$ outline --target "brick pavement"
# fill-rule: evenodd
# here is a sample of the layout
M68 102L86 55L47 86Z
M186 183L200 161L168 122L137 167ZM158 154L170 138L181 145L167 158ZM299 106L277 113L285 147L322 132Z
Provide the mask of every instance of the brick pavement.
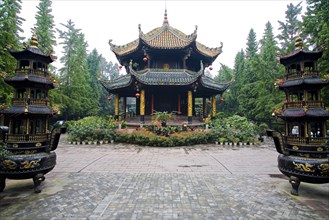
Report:
M298 197L291 195L289 182L277 169L277 153L272 145L267 145L238 148L233 146L227 147L216 145L211 145L188 147L166 148L141 147L132 145L112 144L98 146L94 145L70 145L62 142L57 151L57 164L54 170L46 175L46 181L42 183L43 191L39 194L34 194L32 180L7 180L7 186L4 192L0 193L0 213L1 219L329 219L329 184L301 184Z

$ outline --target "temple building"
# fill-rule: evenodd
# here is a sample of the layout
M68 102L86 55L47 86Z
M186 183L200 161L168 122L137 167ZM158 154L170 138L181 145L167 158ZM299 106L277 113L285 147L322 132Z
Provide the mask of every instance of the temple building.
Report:
M213 118L216 113L216 95L220 97L233 80L231 82L219 83L204 74L206 68L212 69L211 65L222 51L222 42L220 47L210 48L196 41L197 37L197 26L192 34L187 35L169 25L166 10L162 26L156 28L144 34L139 24L139 35L138 39L124 45L118 46L109 41L110 46L117 58L121 66L119 68L124 67L127 73L113 80L105 81L101 81L102 84L110 94L115 95L115 116L125 115L127 103L127 97L136 98L136 114L140 116L140 122L144 123L145 119L144 115L150 115L156 111L176 112L178 115L187 116L188 123L192 125L192 117L196 115L195 106L195 98L202 98L202 104L203 116L206 117L206 107L209 101L211 105L211 114ZM119 102L122 102L122 113L119 112Z

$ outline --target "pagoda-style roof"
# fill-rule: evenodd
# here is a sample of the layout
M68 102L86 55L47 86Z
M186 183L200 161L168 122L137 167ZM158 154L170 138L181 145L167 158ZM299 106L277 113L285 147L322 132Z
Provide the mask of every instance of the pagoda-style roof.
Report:
M282 112L279 116L279 117L284 118L290 118L294 117L295 118L308 117L317 118L315 117L324 118L329 118L329 112L322 108L310 108L306 110L302 108L297 108L299 109L287 109Z
M34 33L31 39L31 45L25 48L24 50L20 51L10 51L11 55L18 60L24 59L39 60L43 62L48 64L54 62L52 61L56 60L56 57L51 55L46 55L40 51L40 50L38 47L38 42L37 38L35 34Z
M201 61L201 67L199 71L195 72L185 69L170 69L166 70L162 69L147 69L140 71L135 71L130 65L130 70L128 74L119 77L113 80L106 81L102 80L99 82L105 87L107 91L111 93L118 89L119 89L131 86L135 82L149 86L184 86L191 85L196 82L200 82L201 86L208 89L212 90L216 93L221 93L225 91L228 87L234 80L233 78L230 82L220 83L215 81L211 78L204 75L204 68Z
M17 74L10 78L9 77L5 78L5 82L10 85L13 85L19 83L32 83L32 84L36 83L40 84L47 85L51 88L54 88L54 84L53 83L49 78L37 76L35 75L29 75L25 76L24 74Z
M313 78L300 78L289 80L284 81L279 87L280 89L284 89L288 87L299 86L305 85L306 86L311 86L311 85L324 87L325 86L329 85L329 80L323 80L317 77Z
M108 41L111 47L111 50L115 53L117 57L124 56L132 53L138 50L142 50L143 47L151 48L156 49L183 49L189 47L193 49L195 53L201 54L206 57L215 59L222 51L222 46L214 48L210 48L196 41L197 35L197 25L193 33L187 35L175 28L169 25L165 12L165 18L162 26L155 28L144 35L141 29L141 25L138 26L139 30L139 38L127 44L119 46L112 43L112 40Z
M7 114L13 114L16 118L17 114L42 114L51 115L55 113L52 108L51 108L48 106L36 106L30 105L26 106L22 105L16 105L12 106L8 109L0 111L0 113Z
M141 71L135 71L131 68L130 70L131 74L135 77L137 81L146 85L188 85L196 81L198 78L202 73L202 68L199 72L195 72L184 69L172 69L168 70L158 69L148 69Z
M284 65L288 65L293 63L298 62L302 60L309 61L315 61L321 58L323 52L321 51L308 51L304 49L300 50L296 50L292 52L294 53L288 54L290 55L280 57L280 63Z

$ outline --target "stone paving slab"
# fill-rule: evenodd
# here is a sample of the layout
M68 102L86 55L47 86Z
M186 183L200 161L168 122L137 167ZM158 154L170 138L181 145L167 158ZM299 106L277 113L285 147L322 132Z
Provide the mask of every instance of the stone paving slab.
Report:
M277 154L273 146L269 145L239 148L214 145L188 147L166 148L141 147L132 145L113 144L97 146L82 146L62 143L57 152L57 164L54 170L46 175L46 181L42 183L42 193L34 194L32 180L7 180L7 186L0 196L0 219L153 219L284 219L329 219L329 184L312 184L302 183L299 190L300 196L291 196L290 191L291 187L287 179L277 169Z

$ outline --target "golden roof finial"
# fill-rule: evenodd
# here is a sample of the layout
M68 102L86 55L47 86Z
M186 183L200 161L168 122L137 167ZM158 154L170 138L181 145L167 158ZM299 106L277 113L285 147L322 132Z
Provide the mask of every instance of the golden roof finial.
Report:
M167 14L167 4L166 0L165 1L165 8L164 19L163 24L169 24Z
M298 31L297 34L295 42L295 49L298 50L302 50L303 48L303 41L301 37L300 36L300 31Z
M32 32L31 43L30 47L37 48L38 46L38 40L36 32L36 28L34 28L36 27L32 28Z

